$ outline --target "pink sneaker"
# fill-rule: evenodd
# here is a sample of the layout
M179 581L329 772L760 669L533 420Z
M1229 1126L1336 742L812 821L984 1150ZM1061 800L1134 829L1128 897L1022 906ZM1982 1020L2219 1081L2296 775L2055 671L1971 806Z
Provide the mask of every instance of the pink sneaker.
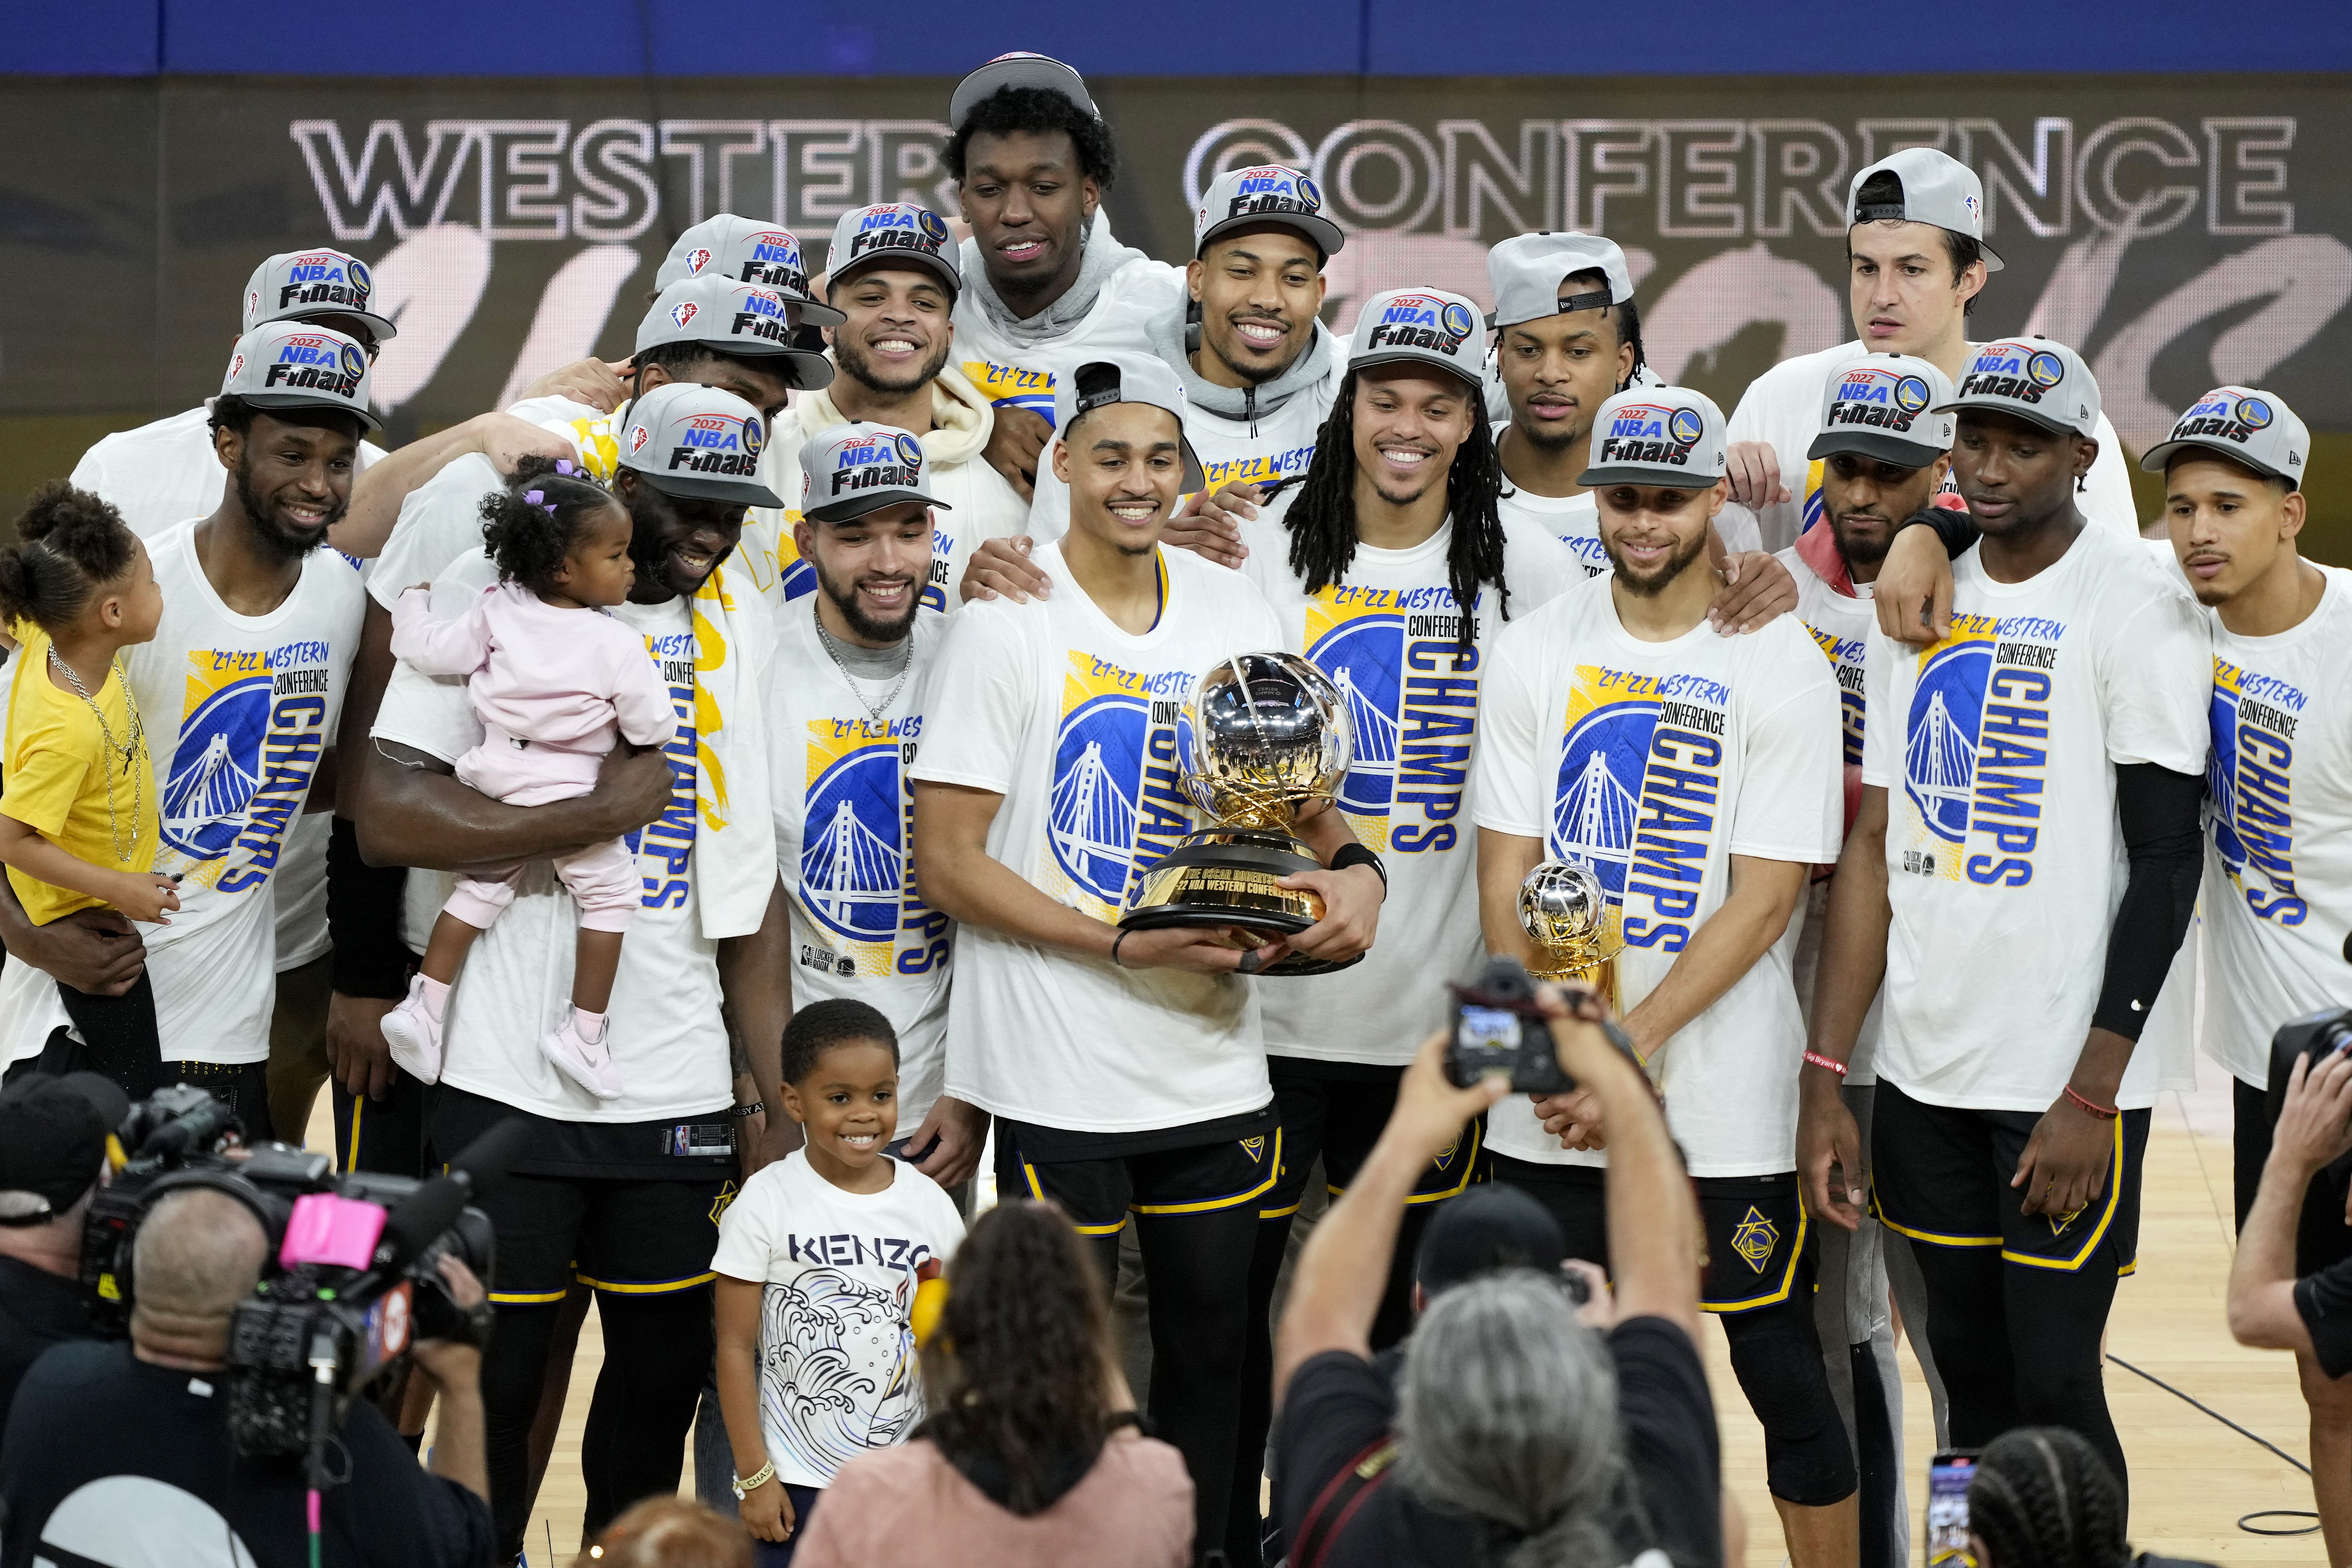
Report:
M442 1014L448 988L420 974L413 976L408 994L399 1006L383 1017L381 1027L394 1062L411 1077L427 1085L438 1082L444 1058Z
M602 1100L618 1099L624 1091L620 1075L609 1047L606 1015L586 1015L575 1008L561 1028L541 1037L540 1051L558 1070ZM593 1039L583 1021L593 1023Z

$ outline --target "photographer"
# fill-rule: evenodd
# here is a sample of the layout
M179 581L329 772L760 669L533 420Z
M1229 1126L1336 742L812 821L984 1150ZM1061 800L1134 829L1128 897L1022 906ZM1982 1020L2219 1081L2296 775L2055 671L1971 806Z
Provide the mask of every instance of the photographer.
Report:
M308 1563L478 1568L494 1555L483 1456L478 1349L447 1341L416 1344L415 1365L440 1388L440 1422L429 1476L383 1417L363 1401L353 1401L328 1463L342 1479L323 1495L319 1557L309 1556L304 1474L299 1460L236 1456L228 1430L226 1363L231 1311L255 1290L269 1247L261 1225L243 1203L217 1190L187 1190L163 1195L143 1222L135 1239L135 1294L129 1342L94 1342L55 1348L26 1377L0 1444L0 1491L7 1523L0 1566L24 1568L38 1560L115 1565L170 1561L197 1568L299 1568ZM482 1301L482 1286L460 1262L446 1259L441 1271L461 1308Z
M128 1108L121 1089L95 1073L78 1073L62 1079L29 1073L0 1092L0 1426L4 1426L19 1385L34 1363L52 1345L90 1336L78 1282L83 1221L104 1172L108 1132L121 1122Z
M1458 1285L1430 1300L1394 1390L1370 1361L1370 1337L1407 1197L1419 1173L1467 1121L1508 1091L1498 1079L1459 1089L1445 1078L1444 1037L1431 1039L1404 1074L1392 1116L1356 1180L1317 1226L1305 1248L1276 1342L1276 1385L1282 1394L1276 1479L1277 1510L1297 1568L1348 1568L1374 1563L1616 1564L1633 1560L1654 1535L1649 1520L1716 1521L1719 1489L1715 1417L1696 1349L1699 1214L1646 1078L1591 1025L1569 1020L1558 993L1541 991L1562 1068L1599 1101L1611 1132L1605 1208L1616 1282L1616 1326L1604 1338L1583 1326L1559 1279L1530 1269L1508 1269ZM1707 1542L1704 1561L1721 1561L1720 1540Z
M2294 1059L2252 1205L2242 1230L2229 1285L2227 1307L2231 1333L2242 1345L2294 1351L2312 1417L2310 1436L2314 1490L2331 1563L2346 1561L2338 1543L2352 1539L2352 1250L2347 1250L2347 1184L2337 1163L2352 1149L2352 1055L2321 1054Z

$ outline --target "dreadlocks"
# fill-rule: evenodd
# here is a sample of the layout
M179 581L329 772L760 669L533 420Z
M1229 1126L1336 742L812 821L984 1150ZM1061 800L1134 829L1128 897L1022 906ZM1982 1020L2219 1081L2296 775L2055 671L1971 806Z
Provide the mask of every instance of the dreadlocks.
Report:
M1331 411L1318 431L1314 453L1299 495L1283 520L1289 537L1288 564L1310 595L1343 579L1353 563L1359 542L1354 495L1356 473L1353 414L1360 375L1351 368L1342 379ZM1491 583L1497 591L1499 610L1507 620L1509 590L1505 580L1505 541L1497 504L1503 486L1502 467L1475 388L1470 394L1471 430L1454 455L1445 480L1453 530L1448 548L1448 578L1459 611L1457 645L1465 655L1474 644L1474 622L1481 584Z

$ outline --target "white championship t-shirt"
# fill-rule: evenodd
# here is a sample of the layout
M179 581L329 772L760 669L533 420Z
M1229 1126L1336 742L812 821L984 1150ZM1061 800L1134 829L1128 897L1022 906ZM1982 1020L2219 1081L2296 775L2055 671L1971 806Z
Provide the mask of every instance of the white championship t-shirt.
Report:
M2206 982L2203 1036L2208 1055L2242 1082L2266 1087L2273 1032L2292 1018L2352 1003L2352 972L2339 945L2352 926L2352 572L2324 566L2327 583L2318 606L2299 626L2262 638L2234 636L2207 611L2213 648L2206 865L2203 889Z
M925 737L912 776L1003 795L986 840L989 855L1058 901L1104 922L1116 922L1137 877L1205 823L1181 786L1181 714L1202 672L1232 655L1282 647L1276 616L1247 578L1181 550L1157 551L1166 596L1158 625L1139 637L1118 627L1084 595L1055 544L1039 546L1035 557L1055 584L1047 601L974 601L955 617L930 684ZM1159 968L1138 971L1036 946L973 923L958 930L946 1092L1000 1116L1060 1130L1105 1133L1155 1131L1256 1111L1271 1100L1255 993L1244 978Z
M1835 858L1842 820L1835 680L1801 625L1783 616L1752 634L1725 638L1704 623L1670 643L1643 642L1624 630L1608 577L1589 580L1500 635L1488 679L1476 782L1477 826L1541 841L1546 857L1585 860L1600 873L1625 945L1616 960L1620 1010L1630 1010L1655 988L1728 892L1733 855L1813 865ZM1696 1177L1769 1174L1790 1170L1803 1037L1784 940L1652 1057L1671 1127ZM1513 1095L1489 1112L1488 1147L1515 1158L1557 1164L1605 1165L1604 1152L1566 1151L1540 1127L1528 1096Z
M310 552L293 592L267 616L247 616L230 612L204 574L189 521L155 537L148 545L165 608L155 639L126 650L124 667L146 731L159 798L162 834L156 870L184 875L170 926L142 927L166 1058L228 1064L264 1061L275 994L276 910L270 891L324 752L331 748L363 615L362 581L346 559L324 548Z
M1805 456L1820 430L1824 386L1829 372L1866 352L1859 340L1780 362L1751 382L1727 422L1729 442L1765 441L1775 448L1781 482L1794 499L1754 510L1731 502L1723 516L1752 514L1769 548L1778 551L1793 543L1798 534L1822 520L1822 463ZM2084 515L2126 539L2138 539L2140 526L2123 445L2104 412L2095 431L2100 447L2078 501Z
M1507 622L1492 585L1479 589L1472 649L1460 650L1457 606L1447 567L1453 523L1409 551L1359 547L1344 580L1307 596L1287 564L1288 533L1261 516L1242 531L1250 552L1243 568L1275 608L1286 650L1304 654L1339 687L1353 725L1357 756L1338 798L1359 841L1382 857L1389 883L1375 948L1360 963L1329 975L1270 979L1259 986L1266 1048L1276 1055L1402 1067L1445 1016L1448 981L1470 978L1483 955L1477 904L1475 835L1468 805L1483 678L1496 635L1584 578L1564 546L1538 529L1504 523Z
M965 1234L962 1218L950 1199L928 1175L887 1155L894 1179L881 1193L856 1194L838 1188L811 1168L804 1151L798 1150L753 1174L723 1213L712 1268L721 1276L763 1285L758 1363L761 1436L781 1482L823 1489L850 1458L902 1442L925 1415L921 1377L909 1313L919 1281L938 1277Z
M2109 931L2128 877L2117 812L2115 765L2146 763L2196 775L2206 770L2212 654L2204 619L2177 570L2168 574L2134 537L2092 523L2057 563L2021 584L1994 582L1981 565L1981 543L1955 560L1952 636L1924 652L1874 633L1868 658L1864 783L1887 789L1886 869L1891 910L1877 1075L1926 1103L1969 1109L2042 1112L2059 1096L2081 1052L2103 983ZM2161 1074L2158 1049L2137 1050L2116 1101L2134 1110L2151 1105Z
M954 929L949 917L928 907L917 888L911 855L911 786L907 773L923 737L926 691L945 626L939 616L919 615L910 635L906 680L877 717L865 704L888 694L889 682L851 684L821 644L810 598L779 610L779 679L768 693L777 850L791 923L793 1001L796 1009L830 997L847 997L872 1005L889 1019L899 1039L899 1136L912 1135L940 1093Z
M684 600L652 605L623 604L612 614L642 636L672 693L678 730L667 750L674 773L671 805L661 817L627 837L644 882L641 906L625 935L609 1009L608 1038L625 1089L619 1099L600 1101L559 1071L538 1050L538 1039L568 1017L579 919L575 901L543 858L523 869L512 906L474 944L446 1004L443 1082L527 1111L571 1122L634 1122L698 1115L731 1104L732 1084L715 942L702 935L699 915L697 696L698 637ZM426 677L404 661L394 668L372 733L453 764L484 737L462 678ZM454 563L434 582L430 604L435 616L457 616L498 577L494 563L478 551ZM410 872L404 934L416 952L454 882L448 873Z
M953 311L954 352L951 362L997 408L1023 407L1052 424L1056 380L1089 354L1116 350L1151 357L1149 324L1180 304L1185 294L1185 269L1138 255L1111 273L1088 312L1060 333L1030 341L1030 333L1009 332L996 322L971 288L960 291ZM984 267L977 238L964 241L959 261L967 278ZM1100 211L1085 243L1117 245Z

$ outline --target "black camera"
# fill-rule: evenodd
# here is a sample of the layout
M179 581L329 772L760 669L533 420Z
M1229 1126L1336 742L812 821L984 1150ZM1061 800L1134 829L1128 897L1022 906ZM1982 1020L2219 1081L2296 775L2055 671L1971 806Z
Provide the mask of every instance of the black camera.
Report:
M1491 958L1474 985L1452 985L1454 1005L1445 1055L1446 1074L1456 1086L1468 1088L1491 1073L1507 1073L1513 1091L1538 1094L1560 1094L1575 1089L1574 1079L1560 1066L1549 1024L1537 1001L1533 980L1517 959L1505 956Z
M520 1150L526 1124L515 1119L490 1130L459 1155L446 1175L423 1181L372 1173L335 1173L331 1157L274 1142L238 1150L239 1123L219 1100L180 1085L133 1106L117 1140L125 1152L116 1176L94 1199L83 1236L82 1277L92 1323L102 1334L125 1332L136 1295L132 1262L138 1227L158 1201L174 1192L199 1189L221 1192L252 1211L269 1242L261 1281L232 1314L228 1351L230 1431L238 1450L249 1456L316 1454L341 1424L350 1402L422 1339L487 1341L489 1308L459 1308L437 1268L442 1257L457 1257L487 1283L493 1262L492 1224L467 1200L502 1177Z
M2296 1058L2310 1056L2315 1068L2325 1059L2352 1048L2352 1008L2331 1008L2290 1021L2273 1033L2265 1107L2269 1124L2274 1126L2283 1109L2287 1084ZM2347 947L2352 947L2352 938L2347 938Z

